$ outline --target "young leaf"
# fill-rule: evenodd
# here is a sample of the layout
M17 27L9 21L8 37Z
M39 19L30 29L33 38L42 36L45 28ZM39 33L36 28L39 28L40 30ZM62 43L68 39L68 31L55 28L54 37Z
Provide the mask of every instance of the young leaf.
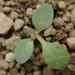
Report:
M54 14L53 16L54 12L53 11L52 5L46 4L42 5L38 10L37 8L36 13L35 11L32 16L32 20L34 27L38 30L36 31L41 31L49 27L50 24L52 24Z
M49 68L58 69L64 69L69 63L70 58L66 48L62 45L58 44L60 43L54 42L56 43L52 43L46 42L48 43L44 45L43 43L43 55L45 59L45 62L51 67Z
M32 56L33 50L33 41L30 39L24 39L20 41L15 50L16 61L20 64L22 64L26 62L28 60L30 60L28 59Z
M70 58L70 57L65 46L59 44L59 43L55 42L53 43L47 42L43 39L41 39L43 38L39 36L39 35L36 36L37 38L40 42L42 46L43 52L43 56L45 60L45 62L51 67L49 68L56 69L63 69L68 65Z

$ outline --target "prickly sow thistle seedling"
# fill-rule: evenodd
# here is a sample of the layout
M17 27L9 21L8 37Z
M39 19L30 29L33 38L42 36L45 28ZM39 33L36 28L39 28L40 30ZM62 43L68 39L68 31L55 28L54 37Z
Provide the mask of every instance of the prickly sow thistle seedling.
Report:
M27 31L28 30L35 35L35 37L40 43L42 47L43 52L43 56L45 60L46 64L49 64L47 65L51 67L49 68L56 69L63 69L68 65L69 61L70 60L69 55L66 48L58 43L54 42L55 43L51 43L46 41L39 35L37 35L39 34L35 32L32 28L26 27ZM54 14L52 6L47 4L42 5L38 10L35 11L37 12L33 13L32 17L32 21L34 26L37 32L38 31L39 32L48 28L50 24L52 24ZM19 64L23 64L27 61L29 60L33 53L34 47L33 40L29 39L25 39L21 40L19 44L17 46L15 50L16 60Z

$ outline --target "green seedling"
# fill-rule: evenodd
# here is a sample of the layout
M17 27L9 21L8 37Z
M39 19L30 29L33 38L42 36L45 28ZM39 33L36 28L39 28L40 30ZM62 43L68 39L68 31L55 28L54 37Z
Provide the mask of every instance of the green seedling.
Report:
M65 46L58 44L60 43L55 42L53 43L47 42L38 35L37 34L37 38L40 42L42 46L43 52L43 56L45 60L46 64L48 64L49 67L53 69L63 69L69 64L70 58L70 57Z

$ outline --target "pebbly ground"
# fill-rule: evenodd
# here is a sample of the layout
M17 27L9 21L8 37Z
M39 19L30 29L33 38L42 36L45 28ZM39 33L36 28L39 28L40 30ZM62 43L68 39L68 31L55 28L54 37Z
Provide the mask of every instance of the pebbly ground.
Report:
M65 1L57 0L0 0L0 75L75 75L75 43L75 0L63 0ZM44 64L42 64L42 55L41 51L39 47L35 47L34 54L33 53L33 58L32 62L31 60L26 63L22 65L19 65L15 60L14 50L16 46L18 41L26 37L30 37L27 33L25 29L24 28L26 25L30 27L34 28L31 19L32 13L38 9L41 5L43 3L48 3L53 5L54 11L54 19L52 25L47 29L40 33L39 33L45 40L50 41L57 41L64 44L67 48L68 52L69 52L71 57L71 61L67 68L63 71L59 70L52 70L49 68ZM35 43L36 45L36 40Z

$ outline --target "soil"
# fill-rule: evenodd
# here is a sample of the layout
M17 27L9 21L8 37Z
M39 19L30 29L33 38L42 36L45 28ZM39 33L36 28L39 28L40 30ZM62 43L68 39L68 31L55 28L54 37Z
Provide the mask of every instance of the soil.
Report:
M0 0L0 75L75 75L75 0ZM35 48L32 60L31 59L24 64L20 65L15 61L14 50L16 46L18 41L21 39L25 38L30 37L30 34L29 36L24 28L26 26L28 26L34 29L36 29L35 28L32 23L32 19L31 17L33 12L37 10L42 4L43 3L45 3L52 4L52 5L54 9L54 19L52 25L47 29L39 33L45 40L50 41L57 41L61 44L62 43L66 46L69 53L70 53L71 59L70 64L63 70L50 69L47 65L42 63L43 62L42 55L42 51L39 46L35 46ZM37 40L34 41L35 45L38 44ZM34 40L34 37L33 38Z

